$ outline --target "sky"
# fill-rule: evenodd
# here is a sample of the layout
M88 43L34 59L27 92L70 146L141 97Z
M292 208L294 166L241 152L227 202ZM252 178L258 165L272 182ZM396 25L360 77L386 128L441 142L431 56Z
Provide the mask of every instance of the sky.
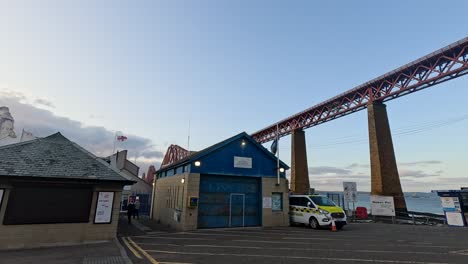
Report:
M468 6L467 1L454 1L449 5L440 1L427 1L422 5L416 1L292 1L85 1L0 1L0 106L8 106L15 120L15 130L25 129L40 137L59 131L101 157L112 153L114 134L119 130L130 139L117 147L129 149L129 157L145 170L149 164L159 165L168 146L175 143L187 148L190 133L190 150L202 149L243 131L252 133L278 121L436 50L468 36L468 21L463 15ZM459 78L389 102L387 107L403 191L429 191L435 189L457 189L461 186L468 186L468 176L464 164L467 156L468 110L468 76ZM356 181L361 192L370 190L369 153L366 110L306 130L310 185L320 190L342 190L342 181ZM290 163L290 137L284 137L280 142L280 158Z

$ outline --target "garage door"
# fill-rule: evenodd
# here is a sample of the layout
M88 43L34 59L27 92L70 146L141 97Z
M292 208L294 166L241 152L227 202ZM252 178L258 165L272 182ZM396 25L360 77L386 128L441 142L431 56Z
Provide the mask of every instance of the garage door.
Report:
M201 175L200 184L198 216L198 228L214 228L231 227L254 226L260 225L260 191L259 184L260 178L250 177L246 177L210 175Z

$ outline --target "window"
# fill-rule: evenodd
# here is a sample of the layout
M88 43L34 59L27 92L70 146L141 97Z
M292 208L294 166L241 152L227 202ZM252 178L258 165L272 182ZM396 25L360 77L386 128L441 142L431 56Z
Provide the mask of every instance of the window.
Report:
M43 185L27 186L19 185L15 185L10 193L3 223L6 225L27 224L65 223L80 223L89 222L90 211L93 194L91 187L87 186L55 185L57 186Z
M188 164L184 166L184 172L189 172L190 168L190 164Z
M283 209L283 193L272 193L272 211L282 211Z
M335 203L326 197L324 196L310 196L313 202L318 205L321 206L336 206Z
M289 199L291 207L292 206L300 206L307 207L307 203L310 201L305 197L290 197Z

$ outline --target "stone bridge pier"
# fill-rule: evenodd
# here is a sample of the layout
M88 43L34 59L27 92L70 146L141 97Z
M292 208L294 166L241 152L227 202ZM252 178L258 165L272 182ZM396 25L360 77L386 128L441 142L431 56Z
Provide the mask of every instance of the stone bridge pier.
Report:
M394 197L395 209L400 212L406 212L407 210L406 204L400 181L399 173L398 172L389 123L386 109L386 105L380 102L375 102L367 106L368 114L368 125L370 154L371 176L371 194L375 195L392 196Z
M310 189L309 174L308 169L306 148L305 133L302 129L297 129L292 131L291 136L291 181L290 188L293 194L308 194Z
M368 125L370 152L371 178L371 194L375 195L394 196L395 209L400 212L406 212L407 208L399 177L388 118L386 109L386 105L380 102L375 102L367 106L368 114ZM302 129L296 129L291 134L291 183L290 188L293 194L305 194L309 193L310 187L306 148L305 133ZM343 181L347 180L343 177Z

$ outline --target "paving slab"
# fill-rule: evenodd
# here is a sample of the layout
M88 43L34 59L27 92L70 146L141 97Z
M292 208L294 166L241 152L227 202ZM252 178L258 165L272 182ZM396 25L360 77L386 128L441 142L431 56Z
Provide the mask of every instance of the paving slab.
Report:
M84 264L132 264L131 260L127 256L126 252L116 239L115 241L64 246L28 249L10 250L0 251L0 264Z

